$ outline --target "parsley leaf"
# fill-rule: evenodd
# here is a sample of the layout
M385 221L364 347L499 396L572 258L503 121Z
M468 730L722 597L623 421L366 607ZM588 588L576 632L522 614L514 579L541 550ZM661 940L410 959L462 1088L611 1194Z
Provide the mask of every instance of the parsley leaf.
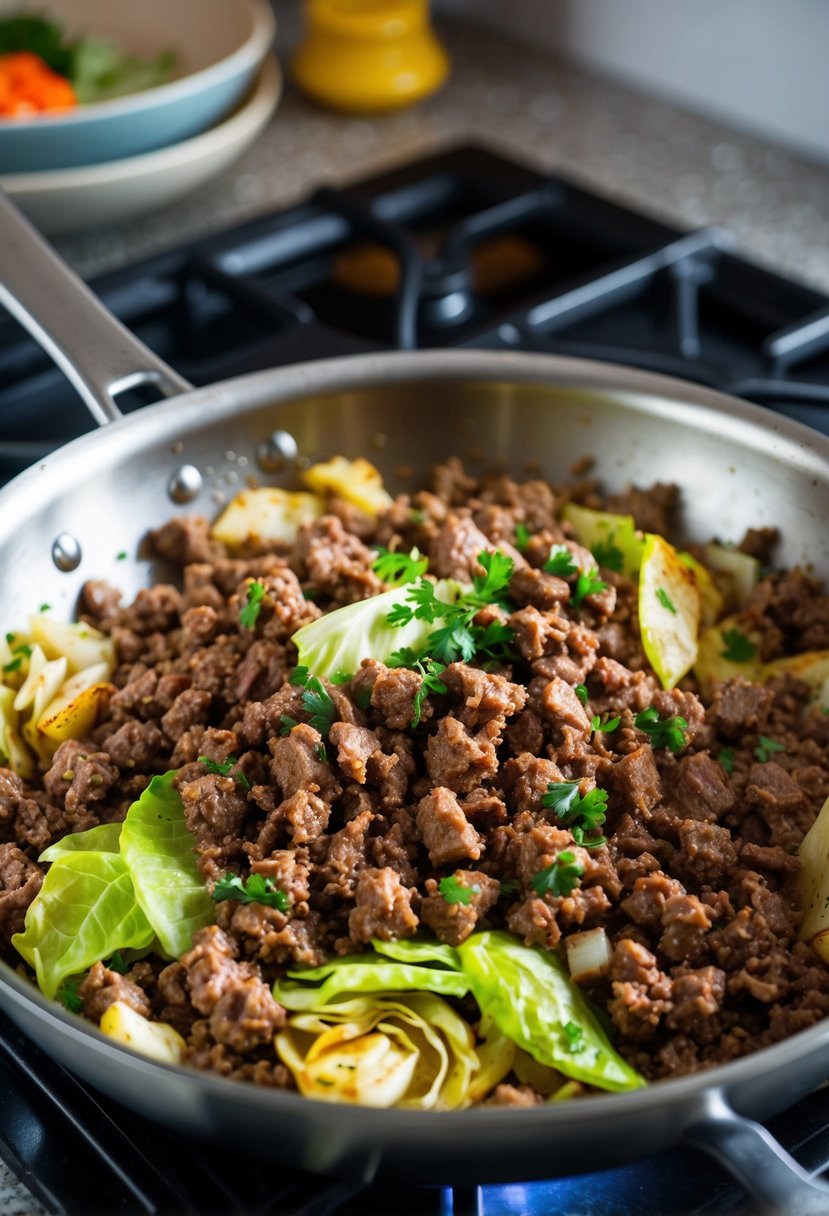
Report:
M229 755L221 764L205 756L199 756L198 760L209 773L225 776L232 775L234 780L238 785L247 790L251 788L250 782L244 772L238 769L233 771L239 763L238 758Z
M544 572L564 578L568 578L577 573L579 567L571 551L565 544L553 544L550 549L548 557L542 568Z
M19 670L22 665L24 655L19 654L9 662L3 665L3 672L11 673Z
M756 645L749 640L746 635L736 628L731 628L724 631L722 636L725 646L721 653L722 657L729 661L740 663L749 661L756 655L757 649Z
M733 749L726 747L720 749L717 757L717 761L726 773L732 773L734 770L734 756Z
M429 564L429 557L422 557L417 547L412 548L408 554L401 552L391 552L382 546L378 550L378 555L372 565L372 569L382 581L390 586L398 586L421 577L427 571Z
M677 614L677 610L664 588L660 587L656 591L657 598L662 606L666 608L669 612L675 615Z
M559 853L554 862L537 873L533 878L531 884L536 893L542 897L548 893L558 897L566 897L579 885L584 869L573 853L567 850Z
M606 791L595 788L582 797L579 793L579 781L548 783L547 791L542 797L542 806L552 811L562 824L570 829L576 843L588 848L599 847L607 842L603 836L586 838L586 833L598 831L605 822L608 796Z
M519 523L515 526L514 535L514 544L516 549L522 553L526 550L529 544L532 534L524 523Z
M588 689L585 684L582 683L575 686L574 690L579 700L583 705L587 704L589 697Z
M355 673L351 673L342 671L335 671L330 678L330 681L333 685L338 686L349 682L353 677Z
M576 609L580 608L584 599L589 596L600 593L606 589L608 584L599 577L597 566L589 569L580 571L571 598L571 603Z
M78 1014L82 1013L83 1009L83 1002L79 994L79 988L82 982L82 977L78 976L74 976L65 980L58 991L58 996L64 1006L69 1011Z
M438 677L445 669L444 664L425 654L419 659L408 646L393 654L387 661L388 666L397 668L404 667L414 670L422 676L422 683L413 699L413 716L410 724L413 729L420 724L423 700L429 693L445 694L448 690L446 686Z
M253 581L248 585L246 602L239 613L239 620L242 627L249 630L253 630L258 619L265 594L265 585L258 581Z
M605 717L603 720L601 715L594 715L591 721L591 730L595 732L608 733L615 731L618 727L621 720L621 716L616 716L612 718Z
M472 628L460 619L431 632L428 639L428 648L436 660L446 665L456 661L469 662L475 655L477 648L475 634Z
M291 903L289 896L270 879L260 874L252 874L245 881L235 874L227 873L215 885L212 895L214 902L222 902L226 900L235 900L243 904L258 903L273 907L286 914L290 909Z
M471 903L474 895L480 892L480 888L476 885L468 887L463 884L452 874L441 879L439 883L439 890L446 903L451 905L458 904L466 906Z
M328 763L328 757L326 748L324 744L319 744L314 749L314 753L317 759L322 763Z
M597 542L592 548L592 553L598 565L619 573L623 572L624 556L622 551L613 543L613 539L609 538L606 542Z
M129 969L129 965L123 957L120 951L116 950L112 955L106 966L108 970L121 974L126 974Z
M310 716L310 725L323 735L327 735L336 716L336 708L332 699L317 676L309 676L302 696L303 706Z
M784 745L766 736L761 734L759 738L758 746L754 749L754 754L758 761L765 762L769 760L774 753L784 750Z
M305 687L302 696L303 707L310 716L310 725L322 734L327 735L336 716L336 706L319 677L310 675L308 667L299 664L290 677L290 684ZM288 715L281 715L282 728L280 733L287 734L297 725L296 721Z
M665 747L674 752L680 751L687 741L687 722L682 716L674 716L661 720L657 709L653 706L649 706L636 715L634 722L635 727L650 736L651 745L656 748Z
M514 563L513 559L497 550L492 552L484 551L478 554L477 561L485 570L485 576L473 575L473 594L466 599L475 598L482 605L500 602L512 576Z

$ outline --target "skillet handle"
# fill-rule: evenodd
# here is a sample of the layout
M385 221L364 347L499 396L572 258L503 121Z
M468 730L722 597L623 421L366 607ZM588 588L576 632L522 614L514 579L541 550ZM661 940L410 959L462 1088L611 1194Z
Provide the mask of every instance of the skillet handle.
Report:
M737 1114L718 1092L708 1095L698 1120L686 1127L682 1137L685 1142L708 1153L727 1169L755 1200L757 1216L825 1216L829 1209L829 1187L816 1180L780 1145L766 1128L754 1121Z
M189 391L192 386L167 365L117 320L0 191L0 301L36 340L74 385L97 424L104 424L122 417L114 398L120 392L141 384L153 384L164 397Z

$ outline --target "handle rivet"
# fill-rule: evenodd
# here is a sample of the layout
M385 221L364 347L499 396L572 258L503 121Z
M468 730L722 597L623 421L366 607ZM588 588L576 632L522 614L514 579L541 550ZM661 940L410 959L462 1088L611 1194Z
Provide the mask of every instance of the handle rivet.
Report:
M191 464L183 464L171 475L168 485L168 494L171 500L180 504L188 503L196 497L202 488L202 476L199 470Z
M298 446L294 437L288 432L281 430L275 430L269 437L258 444L256 453L259 466L263 471L271 473L279 472L296 459L298 452Z
M71 572L77 569L82 559L82 552L80 544L75 537L68 533L62 533L53 541L51 553L54 564L61 572Z

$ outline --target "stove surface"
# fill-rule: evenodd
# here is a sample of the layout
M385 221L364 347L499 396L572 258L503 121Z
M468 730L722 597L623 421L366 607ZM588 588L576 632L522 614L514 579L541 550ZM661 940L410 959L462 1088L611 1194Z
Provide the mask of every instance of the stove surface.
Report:
M829 298L754 266L730 253L730 234L714 227L683 234L556 177L549 178L478 147L462 147L338 191L321 189L302 204L95 279L90 284L114 314L196 386L249 371L314 358L370 350L454 346L535 350L614 361L675 375L743 396L829 432ZM0 317L0 473L7 477L93 425L74 390L12 318ZM136 392L119 399L123 409L138 409L148 398Z
M297 206L101 277L90 284L112 311L187 379L198 385L270 366L359 351L453 346L535 350L614 361L676 375L743 396L829 433L829 298L752 265L731 253L728 233L714 228L683 234L577 187L476 147L462 147L337 191L321 190ZM302 1175L222 1153L170 1136L79 1084L0 1016L0 1153L50 1212L280 1213L298 1216L363 1216L367 1211L444 1216L567 1216L748 1212L746 1197L717 1165L689 1148L589 1176L531 1184L464 1188L365 1186ZM93 426L74 390L11 318L0 316L0 481ZM822 1089L771 1123L772 1130L811 1172L829 1165L829 1089ZM118 400L124 410L140 409L147 397L134 393Z

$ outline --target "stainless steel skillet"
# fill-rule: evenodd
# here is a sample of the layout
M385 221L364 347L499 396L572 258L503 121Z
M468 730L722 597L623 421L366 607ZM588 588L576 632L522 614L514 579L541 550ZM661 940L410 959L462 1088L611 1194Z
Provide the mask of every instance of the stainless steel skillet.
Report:
M608 486L674 480L684 487L684 527L689 536L737 540L748 525L777 524L783 532L779 563L805 562L829 579L829 439L756 407L682 382L601 364L522 354L447 352L358 356L261 373L194 391L113 320L5 202L0 199L0 297L67 370L98 421L110 424L68 445L0 491L0 626L12 629L44 600L69 617L84 579L105 576L130 595L158 573L140 554L145 531L182 510L211 514L251 476L276 483L289 482L297 459L366 454L381 467L392 490L419 485L433 461L460 454L474 468L498 459L517 474L534 467L556 479L588 453ZM829 1211L829 1192L813 1184L756 1123L799 1099L829 1074L829 1021L735 1063L638 1092L518 1111L492 1109L443 1114L353 1109L249 1087L193 1071L155 1064L133 1055L48 1001L6 964L0 964L0 1006L53 1057L129 1107L181 1131L249 1149L301 1168L368 1179L383 1171L421 1182L522 1180L608 1166L688 1140L719 1156L768 1210L803 1214ZM121 419L114 400L120 388L151 380L171 399Z

